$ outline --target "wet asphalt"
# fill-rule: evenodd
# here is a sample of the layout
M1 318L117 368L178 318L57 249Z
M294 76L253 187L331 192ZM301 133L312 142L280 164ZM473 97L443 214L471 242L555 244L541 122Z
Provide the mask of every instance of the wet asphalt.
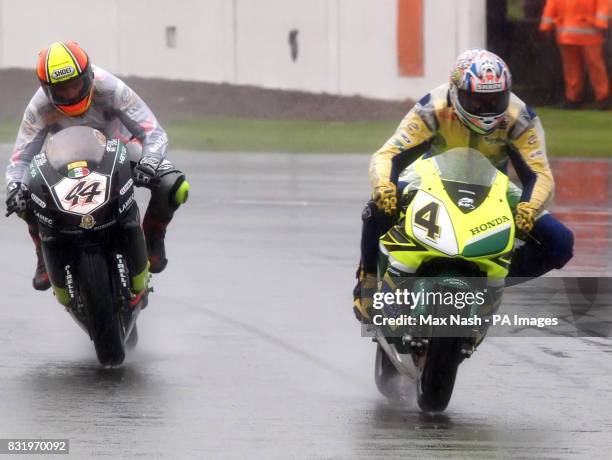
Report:
M453 397L445 414L423 415L414 403L392 404L379 395L373 380L374 345L361 334L350 307L360 230L360 212L369 189L367 177L368 156L355 155L213 154L175 151L172 160L187 173L192 186L191 198L171 225L166 243L170 262L165 272L154 276L150 305L139 318L140 342L120 369L103 370L98 366L92 344L48 292L35 292L30 285L35 262L33 248L23 223L13 216L0 226L1 263L0 352L0 438L69 438L71 458L481 458L599 458L612 447L612 399L610 395L612 344L607 338L489 338L460 369ZM609 264L589 264L590 257L608 260L610 241L608 230L577 240L577 257L567 268L567 273L605 273ZM602 221L592 222L580 215L574 222L583 236ZM8 157L8 146L0 147L0 158ZM594 210L608 216L608 209Z

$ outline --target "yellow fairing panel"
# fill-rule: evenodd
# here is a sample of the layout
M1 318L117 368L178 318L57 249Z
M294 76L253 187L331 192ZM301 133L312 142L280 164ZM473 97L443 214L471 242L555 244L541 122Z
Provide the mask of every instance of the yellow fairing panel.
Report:
M507 275L514 238L514 224L513 217L506 195L508 184L508 177L497 171L488 194L482 203L465 214L447 193L433 158L418 160L414 167L421 179L421 184L418 191L407 208L401 226L396 226L381 238L381 250L389 255L389 262L406 271L413 272L424 262L436 257L461 258L475 262L488 277L503 278Z

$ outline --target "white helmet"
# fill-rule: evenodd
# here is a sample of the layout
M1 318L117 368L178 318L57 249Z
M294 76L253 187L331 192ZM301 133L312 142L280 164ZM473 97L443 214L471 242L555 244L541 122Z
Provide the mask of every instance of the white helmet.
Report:
M503 120L506 111L509 105L511 84L511 74L505 62L498 55L483 49L471 49L461 54L458 58L450 76L450 99L455 112L464 125L473 131L481 135L487 135L493 132Z

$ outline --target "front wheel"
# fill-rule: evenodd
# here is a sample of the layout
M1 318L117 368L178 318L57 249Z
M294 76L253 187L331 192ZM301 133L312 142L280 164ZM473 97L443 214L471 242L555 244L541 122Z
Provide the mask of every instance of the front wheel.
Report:
M435 337L429 339L425 360L423 368L419 368L417 379L417 399L419 407L424 411L431 412L439 412L445 410L451 398L454 387L458 367L461 361L461 346L459 338L451 337Z
M87 312L89 331L94 344L99 362L106 366L113 366L120 365L126 356L123 345L123 330L114 300L114 290L109 274L108 266L104 257L99 252L89 253L84 252L81 255L77 269L77 273L79 290Z

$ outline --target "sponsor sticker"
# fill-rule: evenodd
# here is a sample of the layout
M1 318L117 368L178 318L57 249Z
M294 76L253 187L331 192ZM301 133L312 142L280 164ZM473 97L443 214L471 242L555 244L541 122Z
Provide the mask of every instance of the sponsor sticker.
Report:
M128 156L127 151L127 149L125 145L123 145L121 151L118 162L119 162L119 164L123 165Z
M80 227L86 229L90 229L94 227L95 225L95 219L90 215L84 215L81 220Z
M134 201L134 194L132 193L128 199L126 201L119 209L118 213L121 214L127 210L131 205Z
M412 142L408 135L407 134L402 132L400 135L401 139L403 140L405 144L411 144Z
M472 235L477 235L488 230L496 227L511 220L506 216L500 216L470 229Z
M71 271L71 267L70 265L66 265L64 269L65 271L65 277L66 287L69 293L70 298L73 299L75 298L75 289L73 276Z
M78 179L84 177L85 177L90 174L90 170L88 168L82 167L76 167L78 168L71 169L68 173L68 177L72 179Z
M503 84L501 83L480 83L476 85L477 92L478 91L498 91L503 89Z
M37 217L39 221L50 227L53 227L53 219L50 218L42 214L35 210L34 209L34 213L36 217Z
M44 209L45 207L46 209L46 203L39 197L36 194L32 193L31 193L30 197L38 206Z
M463 207L469 209L475 209L474 202L473 198L467 197L462 197L457 203L459 207Z
M106 142L106 150L109 152L116 152L116 150L118 146L118 139L111 139Z
M47 163L47 158L45 154L42 153L35 155L34 160L35 162L38 167L41 167Z
M120 195L123 195L132 187L133 183L133 179L131 177L126 183L120 190Z
M76 161L78 162L74 162L67 165L67 169L70 170L77 168L87 168L88 165L86 161Z
M51 75L53 80L59 81L62 80L69 78L76 73L76 69L72 66L67 66L54 70Z
M407 129L409 133L414 134L419 131L419 126L418 124L414 122L410 122L407 126Z
M530 153L528 157L530 158L528 159L534 159L543 156L544 152L541 150L537 150L537 151Z

